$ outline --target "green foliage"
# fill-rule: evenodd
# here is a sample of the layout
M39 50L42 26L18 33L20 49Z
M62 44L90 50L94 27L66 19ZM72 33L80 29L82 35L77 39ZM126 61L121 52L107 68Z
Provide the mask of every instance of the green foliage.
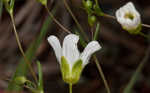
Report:
M43 84L43 78L42 67L39 61L37 62L38 70L38 75L39 79L38 82L38 86L37 90L41 93L44 93Z

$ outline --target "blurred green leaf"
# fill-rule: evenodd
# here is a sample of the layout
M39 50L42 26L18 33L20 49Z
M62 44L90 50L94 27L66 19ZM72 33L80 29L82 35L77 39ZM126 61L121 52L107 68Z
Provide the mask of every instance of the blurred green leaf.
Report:
M123 92L124 93L133 93L132 90L133 87L138 79L138 78L141 73L142 69L143 69L145 64L146 64L147 61L148 63L149 54L150 50L150 46L148 50L147 50L145 55L143 59L140 63L135 72L131 78L128 84L125 88Z
M44 38L45 37L49 27L51 26L52 20L50 17L48 17L43 25L43 26L39 35L35 41L31 44L29 48L26 52L26 56L30 63L31 61L32 63L32 60L35 56L35 54L41 43ZM21 91L23 87L24 86L19 86L13 83L13 81L14 81L16 77L20 76L24 76L26 77L28 71L28 67L26 63L25 63L23 58L18 62L20 62L17 68L15 73L12 78L12 79L8 85L8 86L7 90L10 91ZM53 12L55 15L56 8L54 8Z
M38 75L39 79L38 84L38 90L41 92L39 93L44 93L43 84L43 78L42 67L39 61L37 62L38 70Z

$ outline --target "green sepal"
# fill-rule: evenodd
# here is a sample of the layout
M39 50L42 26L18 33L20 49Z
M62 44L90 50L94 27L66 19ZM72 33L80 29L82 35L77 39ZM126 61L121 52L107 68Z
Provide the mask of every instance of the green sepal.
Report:
M71 71L68 63L65 57L63 55L61 58L61 66L60 64L61 68L61 71L63 80L67 83L70 83L71 81Z
M13 12L15 0L3 0L3 2L8 13L11 15L13 14Z
M63 79L66 83L70 84L74 84L78 82L80 78L81 73L83 68L82 65L82 60L80 60L76 61L72 68L72 70L71 70L69 65L65 57L63 55L61 58L61 71Z
M127 28L123 27L123 29L124 29L130 33L131 34L135 35L140 34L140 32L142 29L142 25L140 23L136 29L128 30Z
M72 82L73 80L72 84L74 84L78 82L80 78L80 76L82 72L83 69L82 64L82 60L80 58L78 61L77 60L73 66L72 71L72 75L73 79Z
M45 5L43 6L47 5L47 0L36 0L39 2L43 5Z

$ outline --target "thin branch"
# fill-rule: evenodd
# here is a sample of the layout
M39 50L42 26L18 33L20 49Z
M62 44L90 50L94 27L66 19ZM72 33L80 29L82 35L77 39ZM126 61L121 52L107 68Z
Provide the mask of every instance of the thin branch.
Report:
M101 67L101 66L96 56L94 55L93 57L95 61L95 63L98 69L100 75L103 81L107 91L107 93L111 93L110 90L109 86L106 79Z
M72 33L67 29L59 22L58 22L51 12L49 10L46 4L45 7L49 15L58 26L61 26L59 27L65 31L65 32L70 33Z
M79 29L84 37L86 41L88 41L88 37L86 36L84 31L80 24L79 23L77 19L74 15L66 1L67 0L63 0L65 6L68 11L72 17L76 24Z
M28 66L32 75L36 82L37 84L37 80L38 81L35 73L30 63L26 57L21 44L20 41L18 34L16 30L16 28L13 15L11 13L10 15L12 22L14 30L13 30L15 35L18 46L21 53L24 58L24 59Z

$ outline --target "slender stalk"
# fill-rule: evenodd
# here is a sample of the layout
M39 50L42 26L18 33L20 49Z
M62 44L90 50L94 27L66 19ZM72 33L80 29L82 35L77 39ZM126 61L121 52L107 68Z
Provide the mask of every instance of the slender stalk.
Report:
M72 93L72 84L70 82L69 87L69 93Z
M21 53L24 58L24 59L27 64L32 75L36 82L38 81L35 73L30 63L26 57L21 44L19 38L18 33L17 33L15 24L13 14L10 14L11 19L13 26L14 30L13 30L15 35L18 46Z
M112 15L106 14L104 12L103 16L108 18L115 19L116 21L116 17L114 16L110 16Z
M107 93L111 93L110 90L109 86L106 79L101 67L101 65L100 65L98 60L96 56L94 55L93 57L95 61L95 63L98 69L100 75L104 83L105 87L107 91Z
M142 24L143 28L144 27L150 28L150 25L146 24Z
M82 32L82 34L86 41L89 41L87 36L86 36L84 31L80 24L79 23L77 19L74 15L66 1L67 0L63 0L65 6L68 11L72 17L80 31Z
M58 26L60 26L60 28L62 28L65 32L70 33L72 33L67 29L63 26L63 25L59 23L53 15L49 10L47 5L45 5L45 7L49 15Z

